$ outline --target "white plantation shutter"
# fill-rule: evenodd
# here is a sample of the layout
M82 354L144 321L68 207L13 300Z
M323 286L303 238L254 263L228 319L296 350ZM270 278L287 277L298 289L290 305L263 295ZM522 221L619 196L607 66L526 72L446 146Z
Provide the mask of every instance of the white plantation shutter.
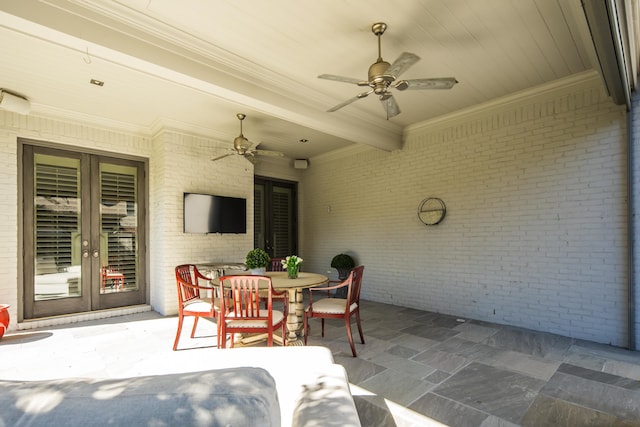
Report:
M125 278L126 289L137 288L137 221L138 223L136 192L137 188L135 169L116 165L103 165L101 169L100 177L101 183L100 205L101 229L101 240L102 264L107 265L123 274Z
M34 195L34 230L35 244L36 274L50 274L60 272L72 265L72 257L73 241L80 233L80 203L79 160L77 166L72 166L38 163L34 169L35 188Z

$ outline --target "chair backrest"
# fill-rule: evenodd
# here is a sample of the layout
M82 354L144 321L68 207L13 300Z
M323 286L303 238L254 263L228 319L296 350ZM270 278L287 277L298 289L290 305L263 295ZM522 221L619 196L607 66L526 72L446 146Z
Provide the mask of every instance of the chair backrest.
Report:
M199 279L206 278L201 274L200 274L196 266L192 264L183 264L185 265L180 265L175 268L176 281L179 300L181 305L185 302L195 299L200 298L200 291L197 287L186 286L189 285L193 285L200 286Z
M225 295L221 300L221 311L226 315L232 312L234 319L243 320L265 320L269 319L269 324L272 317L272 282L270 277L255 275L240 275L236 276L224 276L219 279L219 295ZM267 314L264 310L260 311L261 299L260 290L268 290L267 295Z
M269 266L268 271L286 271L285 267L283 266L281 262L284 258L271 258L271 260Z
M351 270L349 277L347 280L351 279L352 282L349 288L349 292L347 297L349 301L348 307L354 303L359 304L361 286L362 284L362 278L364 269L364 265L359 265Z

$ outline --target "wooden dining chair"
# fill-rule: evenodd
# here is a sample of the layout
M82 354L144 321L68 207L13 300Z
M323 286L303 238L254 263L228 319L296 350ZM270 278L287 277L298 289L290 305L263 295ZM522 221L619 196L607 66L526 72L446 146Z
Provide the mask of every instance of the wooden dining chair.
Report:
M285 258L271 258L270 263L268 266L268 271L286 271L286 269L282 264L282 260Z
M176 351L180 337L184 319L187 316L194 316L194 321L190 337L194 338L196 328L200 317L206 317L214 319L218 316L219 309L219 305L215 295L218 288L206 285L202 282L209 282L210 279L200 273L195 265L190 264L176 266L175 271L178 299L178 326L174 343L173 350ZM217 340L220 341L219 321L217 327Z
M321 334L324 338L324 323L326 318L344 318L349 342L354 357L357 357L355 346L353 340L351 326L351 316L355 315L358 330L362 344L365 344L361 325L359 309L361 304L359 302L364 266L361 265L351 270L350 274L344 281L337 285L333 286L313 288L309 288L309 306L305 309L304 314L303 326L304 332L304 342L306 346L309 330L308 318L320 318L322 330ZM331 291L347 286L347 298L326 297L313 302L313 294L320 292L327 296Z
M124 291L125 276L120 272L107 265L101 267L101 287L100 293L102 294L106 293L106 288L110 280L112 288L114 292Z
M271 258L269 265L267 266L267 270L273 272L279 272L286 271L286 269L281 262L284 258ZM263 304L265 309L267 308L267 299L266 290L260 290L260 299ZM274 296L273 298L279 301L284 299L288 299L288 295L285 293L284 295Z
M231 333L231 347L234 347L234 333L267 333L267 346L272 347L274 331L280 328L282 335L282 346L286 345L286 324L288 312L288 302L285 297L282 311L273 309L273 298L282 296L287 291L279 292L274 291L271 278L266 276L250 275L243 275L239 276L224 276L219 279L219 295L224 296L220 299L221 304L218 322L220 326L220 338L219 343L222 348L226 347L226 335ZM267 309L262 309L260 303L260 290L266 291Z

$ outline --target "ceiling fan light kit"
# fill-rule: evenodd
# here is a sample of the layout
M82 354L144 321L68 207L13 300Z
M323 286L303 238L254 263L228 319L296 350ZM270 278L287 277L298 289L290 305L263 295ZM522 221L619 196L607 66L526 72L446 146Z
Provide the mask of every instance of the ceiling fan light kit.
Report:
M382 59L381 50L381 37L387 29L387 23L378 22L372 25L372 32L378 39L378 58L369 68L367 82L352 78L328 74L320 74L318 78L349 83L371 88L327 110L329 112L333 112L373 93L379 97L388 119L400 114L400 109L391 91L392 88L400 91L409 90L440 89L450 89L458 82L454 77L436 78L425 78L395 81L399 76L413 65L420 60L420 57L412 53L404 52L391 64Z

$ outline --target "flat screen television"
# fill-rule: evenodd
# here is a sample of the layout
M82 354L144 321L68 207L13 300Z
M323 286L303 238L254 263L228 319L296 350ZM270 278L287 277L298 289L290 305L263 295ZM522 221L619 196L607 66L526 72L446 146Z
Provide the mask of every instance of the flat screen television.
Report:
M229 233L242 234L246 233L246 199L242 198L229 197L214 195L191 193L184 193L184 233L191 233L205 234L212 233Z

